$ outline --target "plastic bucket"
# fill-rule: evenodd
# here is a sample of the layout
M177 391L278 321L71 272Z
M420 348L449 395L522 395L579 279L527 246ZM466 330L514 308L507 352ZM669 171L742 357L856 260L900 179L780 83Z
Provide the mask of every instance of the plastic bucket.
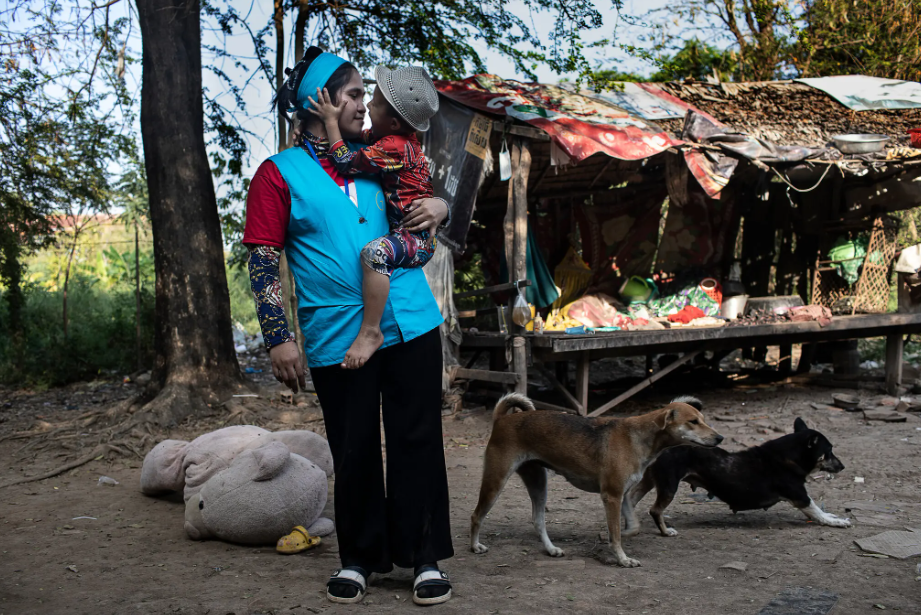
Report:
M730 319L736 319L742 314L748 299L748 295L735 295L737 296L728 297L723 300L721 306L720 315L725 318Z
M909 129L908 131L910 138L910 143L911 147L916 148L921 148L921 128L916 128L914 129Z

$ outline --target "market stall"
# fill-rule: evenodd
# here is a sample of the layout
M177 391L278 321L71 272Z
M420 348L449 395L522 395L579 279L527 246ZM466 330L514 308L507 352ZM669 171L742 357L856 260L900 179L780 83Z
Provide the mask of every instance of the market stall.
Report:
M462 349L487 349L493 357L489 369L454 366L454 377L498 382L526 392L529 365L565 394L570 406L583 414L604 412L626 398L621 395L591 412L586 387L592 360L599 357L684 352L682 358L646 379L647 386L701 353L753 347L888 336L891 359L901 352L902 336L921 329L921 316L885 313L892 262L896 252L897 211L921 205L921 150L909 147L908 128L921 126L921 88L902 88L898 100L874 98L872 83L863 83L859 111L850 109L813 83L711 84L631 84L622 91L604 94L479 76L456 82L439 82L444 111L426 142L434 177L443 177L455 219L447 241L460 266L472 254L481 254L486 287L453 298L488 297L496 303L459 310L448 328L462 334ZM861 133L878 130L889 139L877 153L846 154L830 144L836 132ZM782 296L796 300L732 320L725 319L727 300L745 294L751 299ZM526 328L510 322L518 293L533 307ZM576 360L576 380L571 392L565 370L552 368ZM898 386L900 361L892 360L890 387ZM840 94L842 83L826 88Z

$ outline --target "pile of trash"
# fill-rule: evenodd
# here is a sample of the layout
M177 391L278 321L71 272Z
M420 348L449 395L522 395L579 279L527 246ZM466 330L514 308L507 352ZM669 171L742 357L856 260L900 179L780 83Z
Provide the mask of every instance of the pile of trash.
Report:
M244 328L239 322L235 322L233 326L233 338L235 350L238 353L255 352L259 350L263 347L263 342L260 335L249 335Z

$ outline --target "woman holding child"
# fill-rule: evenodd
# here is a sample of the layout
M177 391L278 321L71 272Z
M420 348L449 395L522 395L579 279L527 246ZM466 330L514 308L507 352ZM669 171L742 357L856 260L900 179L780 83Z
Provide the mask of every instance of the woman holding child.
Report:
M421 269L437 228L446 220L449 211L443 200L430 197L424 158L412 132L426 127L438 104L428 75L420 82L417 68L409 81L401 71L378 70L379 90L371 104L372 134L361 135L365 113L363 80L353 64L313 47L291 72L277 95L276 104L301 120L295 146L264 161L250 184L244 242L250 250L249 268L260 321L276 378L293 388L305 381L293 335L288 331L280 293L278 261L283 248L296 281L298 315L311 375L322 409L335 467L335 512L342 568L333 573L327 585L327 596L332 602L353 603L362 600L370 573L388 573L396 566L414 569L414 603L436 604L450 599L452 585L436 563L453 555L449 523L449 505L440 416L442 356L438 328L442 318ZM386 492L379 427L382 414L387 448ZM405 178L413 173L421 180L415 183ZM365 151L363 145L384 137Z

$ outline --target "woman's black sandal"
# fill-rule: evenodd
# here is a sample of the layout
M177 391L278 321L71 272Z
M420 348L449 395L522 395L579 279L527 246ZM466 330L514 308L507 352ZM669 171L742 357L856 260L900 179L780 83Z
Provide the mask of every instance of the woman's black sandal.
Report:
M448 601L451 597L451 584L447 573L439 570L434 567L424 567L417 574L414 582L413 593L413 603L424 606L438 604Z
M330 602L344 604L352 604L360 602L365 594L367 585L367 575L364 570L358 567L348 567L336 571L332 574L327 584L327 597Z

